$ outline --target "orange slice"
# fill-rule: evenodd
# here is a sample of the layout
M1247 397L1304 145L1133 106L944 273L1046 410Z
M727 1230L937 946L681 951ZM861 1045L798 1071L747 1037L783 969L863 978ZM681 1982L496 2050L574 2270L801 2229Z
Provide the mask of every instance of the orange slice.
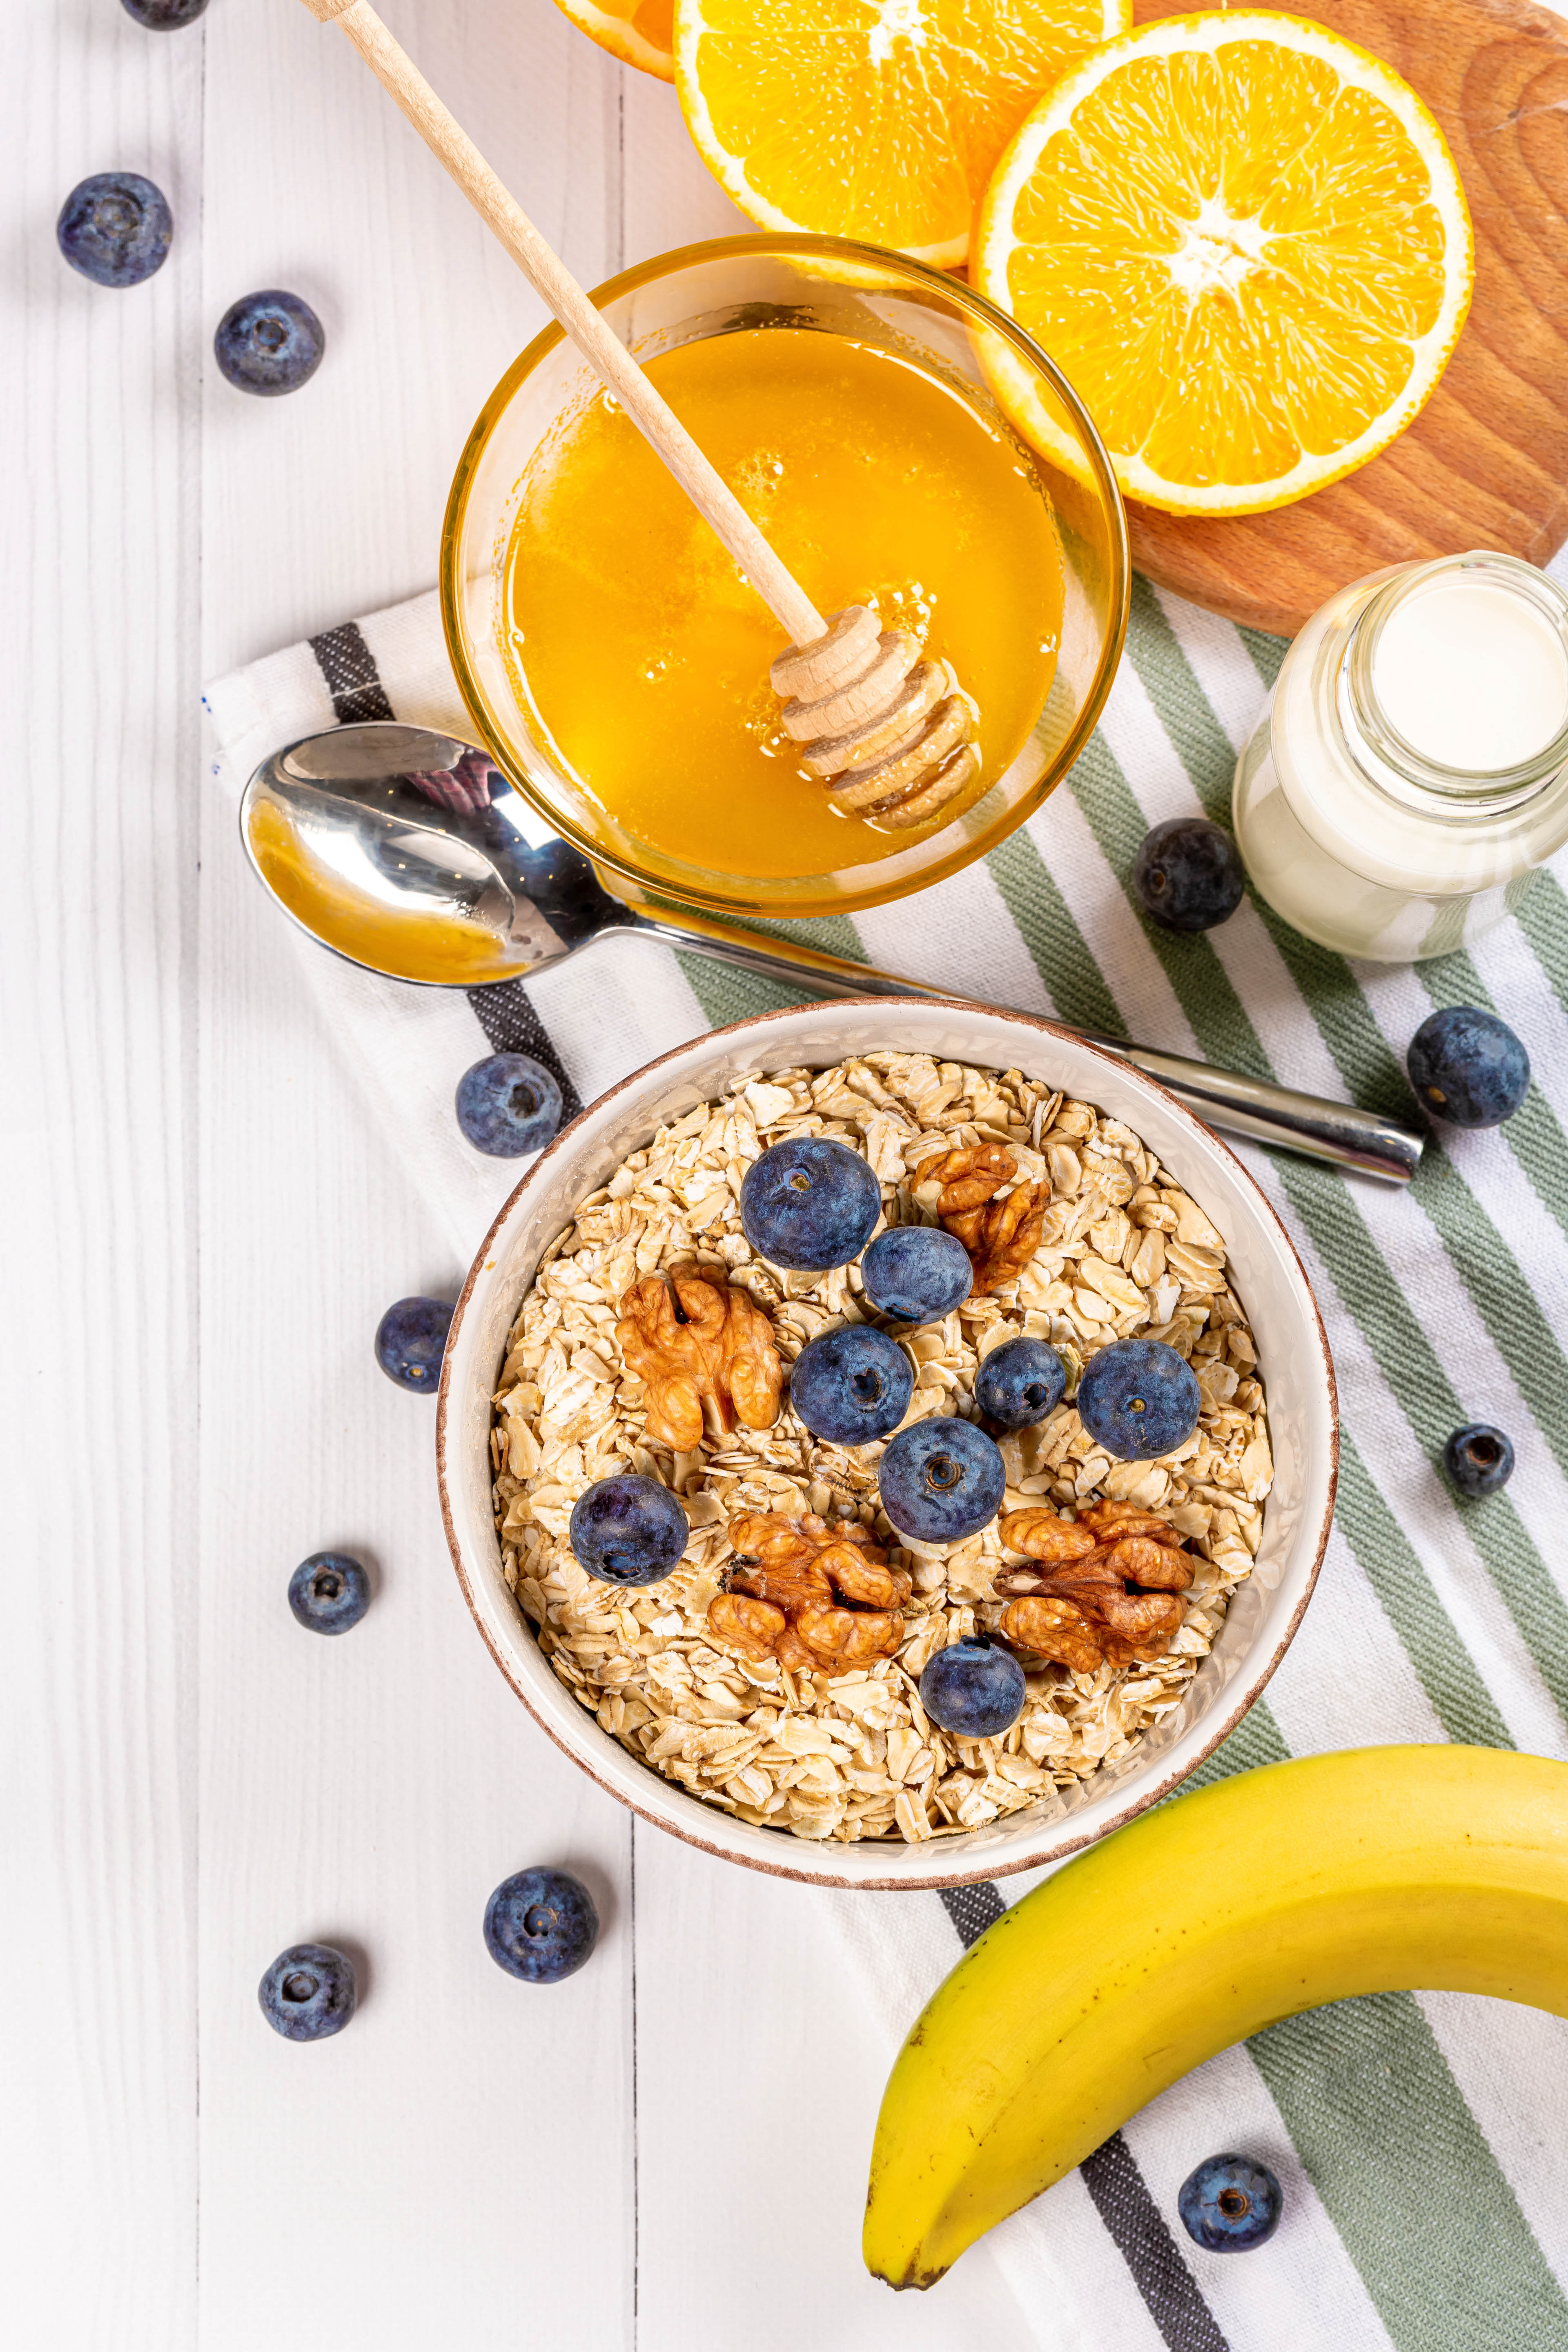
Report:
M629 5L595 5L595 0L556 0L563 14L601 47L623 61L671 83L675 79L672 42L673 0L629 0Z
M1436 385L1467 315L1473 278L1473 238L1460 179L1435 121L1389 67L1316 24L1272 12L1228 11L1170 17L1108 45L1068 72L1027 117L996 169L977 229L975 281L1055 359L1091 411L1127 497L1179 514L1248 514L1287 505L1363 466L1411 422ZM1052 456L1060 438L1015 357L988 337L984 358L998 396L1021 431Z
M676 79L687 122L703 160L739 206L763 227L839 236L901 249L924 261L954 268L967 257L973 215L1001 151L1039 92L1093 47L1131 25L1131 0L676 0Z

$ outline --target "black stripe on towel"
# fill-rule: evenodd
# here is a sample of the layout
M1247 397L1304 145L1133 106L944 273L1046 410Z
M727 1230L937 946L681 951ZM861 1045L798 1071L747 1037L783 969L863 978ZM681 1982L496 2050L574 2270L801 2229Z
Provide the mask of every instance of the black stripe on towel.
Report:
M1173 2233L1158 2210L1124 2137L1118 2131L1083 2161L1079 2170L1093 2203L1128 2268L1169 2352L1230 2352L1227 2341L1186 2265ZM1007 1907L994 1883L941 1890L941 1899L966 1950Z
M1117 2132L1081 2163L1080 2172L1090 2197L1126 2264L1170 2352L1229 2352L1228 2343L1185 2263L1172 2232L1159 2210L1123 2136Z
M468 998L493 1051L529 1055L554 1076L561 1089L564 1121L574 1118L583 1107L575 1087L523 985L513 980L468 991Z
M309 641L331 695L337 721L343 725L394 719L392 705L359 625L352 621L321 634Z
M941 1899L965 1949L973 1943L1003 1913L1006 1907L995 1885L991 1883L980 1883L972 1885L941 1889Z

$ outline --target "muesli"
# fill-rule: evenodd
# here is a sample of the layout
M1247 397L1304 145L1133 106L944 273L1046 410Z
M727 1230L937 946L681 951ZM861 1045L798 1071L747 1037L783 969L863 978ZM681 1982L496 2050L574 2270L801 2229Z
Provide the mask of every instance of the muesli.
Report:
M1130 1128L1032 1079L906 1054L872 1053L831 1067L752 1076L663 1130L586 1201L543 1259L514 1326L493 1405L494 1503L505 1576L558 1676L632 1754L706 1801L751 1822L813 1839L927 1841L1042 1804L1119 1759L1180 1702L1258 1549L1273 1465L1253 1336L1226 1276L1223 1237ZM769 1381L824 1330L868 1320L893 1332L914 1373L905 1426L941 1414L981 1423L973 1377L991 1349L1022 1332L1054 1347L1068 1371L1065 1400L1039 1424L998 1438L1007 1485L1000 1513L976 1535L944 1546L901 1538L879 1505L879 1443L847 1448L814 1438ZM866 1301L858 1261L822 1274L785 1272L754 1254L741 1226L741 1184L764 1149L804 1133L833 1138L862 1154L879 1183L887 1225L943 1223L959 1231L976 1269L975 1290L940 1323L890 1326ZM1113 1460L1087 1433L1072 1402L1082 1369L1112 1340L1163 1339L1192 1365L1202 1398L1197 1430L1161 1460ZM1191 1573L1177 1597L1155 1591L1156 1643L1053 1639L1061 1601L1018 1599L1088 1542L1121 1535L1155 1534ZM567 1541L572 1507L595 1482L626 1470L653 1476L681 1497L691 1536L676 1572L646 1589L614 1587L586 1573ZM733 1593L768 1545L808 1571L828 1544L865 1571L835 1597L858 1593L866 1622L837 1612L837 1649L749 1641ZM964 1739L930 1722L917 1684L931 1655L966 1634L1000 1629L1027 1674L1024 1712L1000 1738ZM713 1328L678 1380L659 1349L661 1300L686 1332L710 1309Z

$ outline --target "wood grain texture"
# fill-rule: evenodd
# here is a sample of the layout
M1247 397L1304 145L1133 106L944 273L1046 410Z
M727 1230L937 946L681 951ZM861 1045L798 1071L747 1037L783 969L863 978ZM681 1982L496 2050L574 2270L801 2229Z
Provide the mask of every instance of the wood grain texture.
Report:
M1407 79L1440 121L1465 185L1476 235L1477 273L1472 308L1447 371L1425 409L1391 447L1348 478L1273 514L1231 519L1179 518L1131 504L1127 509L1135 565L1152 579L1237 622L1289 635L1338 587L1379 567L1484 546L1544 564L1568 535L1568 28L1559 16L1523 0L1319 0L1312 16L1386 60ZM1139 23L1190 12L1165 0L1138 0Z
M5 1344L0 1357L5 1627L0 1648L0 1873L6 1923L0 1950L0 2236L7 2339L87 2352L187 2352L194 2346L197 2164L195 2019L195 1485L196 1464L192 972L195 908L196 345L200 320L201 46L152 41L117 7L59 0L9 12L0 110L5 264L0 273L0 386L6 432L3 685L8 744L6 917L0 928L0 1190L5 1204ZM87 173L118 166L149 173L167 191L177 226L170 260L149 286L106 293L65 266L53 233L64 196Z

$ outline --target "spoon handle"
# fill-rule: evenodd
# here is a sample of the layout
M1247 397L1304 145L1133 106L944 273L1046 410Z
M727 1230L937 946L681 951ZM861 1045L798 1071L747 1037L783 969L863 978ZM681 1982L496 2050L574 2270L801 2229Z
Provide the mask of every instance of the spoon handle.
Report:
M826 635L826 623L646 374L380 19L369 0L304 0L318 21L337 22L424 141L517 264L577 348L606 384L797 646L810 645Z
M1110 1052L1163 1085L1211 1127L1300 1156L1397 1184L1408 1183L1419 1166L1426 1138L1418 1129L1351 1106L1109 1036L1080 1030L1087 1042ZM695 951L824 997L944 997L967 1003L974 1000L791 941L754 942L742 929L633 896L631 902L647 925L686 951Z

